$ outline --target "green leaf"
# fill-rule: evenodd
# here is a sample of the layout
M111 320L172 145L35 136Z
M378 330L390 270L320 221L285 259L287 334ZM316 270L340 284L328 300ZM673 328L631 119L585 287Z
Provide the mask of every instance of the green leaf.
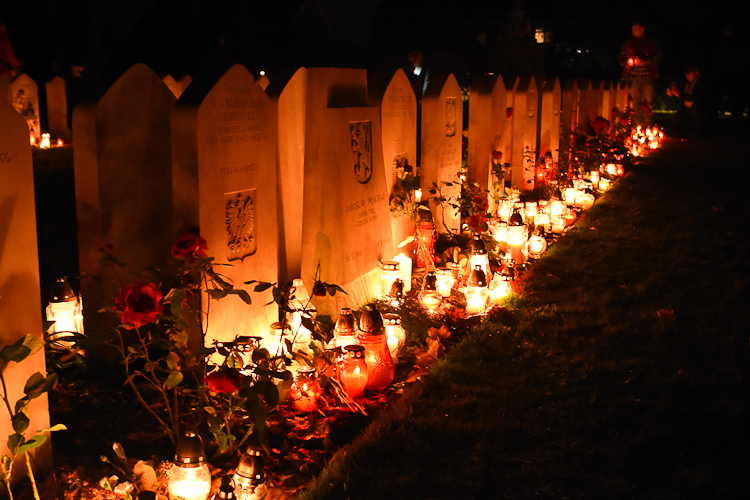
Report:
M30 334L28 334L18 340L13 344L9 346L5 346L0 353L0 360L7 362L14 361L18 363L22 361L27 357L35 353L44 346L44 342L42 339Z
M18 400L15 405L14 413L16 413L25 412L30 404L31 401L29 397L25 397Z
M165 383L166 387L171 389L175 387L181 383L183 379L183 375L181 371L172 371L168 377Z
M51 390L56 386L58 379L57 374L53 372L46 377L42 376L41 373L37 372L28 379L24 389L25 394L27 395L29 399L34 399Z
M8 448L13 454L17 454L17 447L21 445L25 440L24 436L20 433L14 433L9 436L7 444Z
M47 440L47 436L44 434L39 434L33 436L17 448L17 454L21 454L38 447L42 445Z
M249 294L246 290L239 289L235 289L229 293L234 294L238 296L244 302L249 305L253 302Z
M174 371L179 369L179 356L178 354L174 352L170 352L166 357L167 363L169 370Z
M272 283L264 282L260 282L259 284L255 286L254 291L254 292L259 293L264 291L274 286L274 284Z
M22 433L26 431L30 423L28 416L24 413L16 413L11 420L13 429L18 433Z
M225 290L219 289L209 289L205 291L209 296L210 298L215 300L219 300L225 297L229 293Z
M38 429L37 433L48 432L53 432L63 430L67 430L67 427L63 424L56 424L53 426L45 429L39 430Z

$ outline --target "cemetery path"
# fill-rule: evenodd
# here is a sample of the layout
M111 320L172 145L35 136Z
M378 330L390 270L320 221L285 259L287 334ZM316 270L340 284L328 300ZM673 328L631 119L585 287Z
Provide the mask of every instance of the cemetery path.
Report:
M750 493L748 466L750 406L750 313L746 305L750 283L747 187L747 133L690 141L666 140L663 148L640 162L525 276L522 298L513 312L487 318L456 345L420 389L420 394L386 418L382 418L302 497L307 499L360 498L675 498L747 498Z

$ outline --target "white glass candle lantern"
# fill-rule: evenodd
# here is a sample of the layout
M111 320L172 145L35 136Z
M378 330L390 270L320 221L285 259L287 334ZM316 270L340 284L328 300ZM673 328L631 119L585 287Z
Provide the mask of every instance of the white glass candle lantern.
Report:
M591 208L595 201L595 197L592 193L584 191L578 191L576 194L576 205L580 206L583 210L587 210Z
M527 247L527 252L529 256L534 259L539 259L543 254L546 250L548 245L546 239L538 231L528 240Z
M237 467L233 478L234 486L234 492L236 500L263 500L267 497L268 489L265 480L265 473L261 447L251 445L243 455Z
M560 200L551 200L549 204L549 214L552 219L557 216L563 214L565 208L564 203Z
M494 304L499 304L510 294L511 290L510 282L503 279L503 278L499 270L494 275L492 280L488 288L488 302Z
M360 345L350 345L345 348L345 357L339 362L339 378L342 385L347 394L353 399L361 398L364 394L368 378L368 371L367 364L364 358L365 348Z
M569 186L564 189L563 194L563 200L566 205L573 205L575 201L575 196L576 190L573 186Z
M312 304L310 296L302 279L294 279L291 291L289 305L293 312L289 315L288 320L291 325L292 333L297 344L303 349L307 347L312 339L312 332L301 323L303 318L314 320L317 313L315 306Z
M294 408L303 412L313 412L317 407L317 402L322 394L322 388L315 368L310 366L302 366L296 370L294 380L290 390L290 398L292 399Z
M520 217L515 217L516 213L511 218L511 222L508 228L508 245L513 258L518 265L524 264L525 260L524 252L528 236L527 231L527 227L520 221Z
M600 178L598 170L592 170L590 173L590 180L594 189L598 189L599 182Z
M437 279L436 275L433 271L429 271L425 276L422 290L419 293L418 298L420 305L426 309L431 314L436 314L442 301L442 297L437 289Z
M565 228L566 224L564 216L561 214L553 216L552 221L551 227L553 233L558 234L562 234Z
M481 234L474 234L473 238L470 245L470 254L469 259L471 268L473 269L477 266L480 266L487 276L489 272L489 258L487 254L486 247L482 239Z
M411 289L412 266L413 262L411 257L407 256L402 253L396 256L393 260L399 263L401 276L400 277L403 282L403 292L404 294L408 293Z
M393 381L395 374L395 367L388 346L382 317L378 311L368 304L360 316L358 341L365 349L364 359L367 365L368 377L366 389L376 391L384 389Z
M46 316L48 321L54 321L48 331L50 335L51 344L53 348L65 349L73 347L75 343L72 333L83 334L83 325L82 302L80 296L76 296L66 277L57 279L53 287L51 299L46 309Z
M329 345L329 348L344 348L349 345L356 345L358 342L356 337L355 324L355 320L350 308L345 308L340 309L340 315L336 322L334 329L334 336Z
M542 228L546 231L551 231L551 220L549 215L546 211L544 212L539 212L535 218L535 225Z
M476 266L473 270L470 276L465 290L465 294L467 305L466 312L471 315L481 313L485 310L488 293L488 285L486 281L486 277L480 266Z
M508 221L512 213L513 204L510 199L504 198L500 202L497 213L497 216L502 220L506 222Z
M288 324L281 322L275 322L270 326L268 335L262 342L263 347L268 350L270 356L282 356L288 354L288 348L287 341L292 343L292 347L295 351L300 346L294 343L293 336L290 326Z
M603 192L605 192L609 190L611 186L611 181L607 178L601 178L599 182L598 189Z
M538 207L537 202L525 202L525 219L528 224L533 224L538 211Z
M382 261L379 263L380 271L380 291L379 298L383 299L389 295L392 287L395 280L401 278L400 265L398 261Z
M404 345L406 335L401 323L401 319L400 315L393 313L388 313L382 315L389 350L394 361L397 362L398 356Z
M205 460L205 455L202 440L193 431L188 431L178 441L174 463L169 472L169 478L167 487L169 500L207 500L211 486L211 475Z
M443 298L450 297L452 289L454 285L455 280L451 269L446 267L442 267L437 269L436 268L437 287L438 291Z

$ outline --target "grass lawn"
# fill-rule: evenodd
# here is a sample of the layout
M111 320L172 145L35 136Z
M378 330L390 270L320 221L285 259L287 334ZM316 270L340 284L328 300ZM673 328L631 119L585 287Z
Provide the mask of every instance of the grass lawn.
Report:
M689 142L667 141L665 147L637 165L527 274L521 284L522 294L511 310L490 317L458 338L446 359L438 364L429 376L338 456L302 497L306 499L371 498L405 499L422 498L608 498L750 498L750 370L748 286L749 241L746 224L750 217L745 179L750 163L739 140L715 139Z

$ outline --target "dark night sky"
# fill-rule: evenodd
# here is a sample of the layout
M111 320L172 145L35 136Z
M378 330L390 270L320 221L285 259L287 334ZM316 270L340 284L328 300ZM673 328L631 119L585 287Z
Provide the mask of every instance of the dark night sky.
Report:
M574 71L592 73L586 76L618 79L620 71L616 58L634 20L640 19L663 48L662 77L678 76L686 63L708 64L716 58L722 31L729 22L743 36L749 21L743 19L740 6L730 7L728 0L701 1L653 0L648 2L599 0L514 0L510 1L462 0L451 3L428 0L295 0L272 2L241 0L126 0L115 2L96 0L42 0L32 13L28 3L5 1L0 4L0 17L6 22L16 53L32 76L48 75L55 60L63 67L74 59L86 66L115 74L137 62L145 62L158 73L177 76L221 72L234 62L244 63L252 72L262 68L272 72L304 66L341 66L390 69L406 64L408 51L421 48L435 67L460 73L467 70L467 60L477 48L475 38L480 31L486 33L490 51L502 50L507 37L513 32L513 20L523 16L533 28L542 27L554 33L554 43L590 49L589 61ZM561 71L548 63L548 74ZM748 47L745 37L734 45Z

